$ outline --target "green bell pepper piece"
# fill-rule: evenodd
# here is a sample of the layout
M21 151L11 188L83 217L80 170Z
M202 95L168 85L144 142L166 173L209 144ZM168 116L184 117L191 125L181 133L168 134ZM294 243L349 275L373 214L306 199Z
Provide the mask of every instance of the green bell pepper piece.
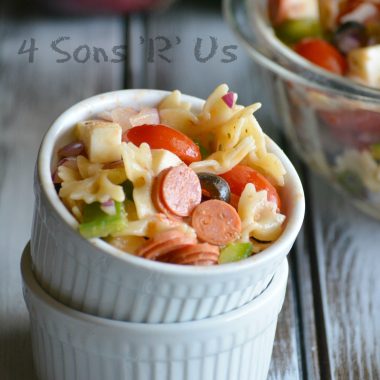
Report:
M194 139L194 143L199 147L202 159L202 160L209 156L210 154L208 150L204 147L198 139Z
M297 42L306 37L317 37L321 36L320 24L318 20L308 19L300 19L298 20L288 20L284 22L275 28L275 32L278 38L287 44L292 44Z
M126 213L122 202L115 202L116 213L114 215L110 215L102 211L100 207L100 203L96 202L84 206L83 215L83 222L79 226L79 233L86 238L104 237L122 231L127 225Z
M219 264L221 264L239 261L243 259L245 259L251 255L252 251L252 244L250 243L231 243L224 247L221 251L221 252L219 256Z

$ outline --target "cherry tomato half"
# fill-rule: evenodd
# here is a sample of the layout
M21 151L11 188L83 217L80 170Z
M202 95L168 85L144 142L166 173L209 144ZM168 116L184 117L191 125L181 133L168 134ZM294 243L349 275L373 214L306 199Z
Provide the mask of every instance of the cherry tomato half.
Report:
M248 166L244 165L237 165L229 171L223 174L220 174L220 177L224 178L228 183L232 192L238 196L240 196L248 182L254 184L257 191L266 190L268 194L268 200L276 203L279 210L281 209L281 201L277 191L275 187L260 173L254 169Z
M294 50L300 55L311 62L333 73L340 75L344 75L347 69L347 63L344 57L334 46L324 40L317 38L308 39L303 39L303 40L295 45Z
M175 154L186 164L201 160L201 155L199 147L188 137L186 135L179 131L164 125L150 125L146 124L140 126L134 127L126 131L123 135L122 140L125 141L129 141L139 146L143 142L147 143L152 149L165 149Z

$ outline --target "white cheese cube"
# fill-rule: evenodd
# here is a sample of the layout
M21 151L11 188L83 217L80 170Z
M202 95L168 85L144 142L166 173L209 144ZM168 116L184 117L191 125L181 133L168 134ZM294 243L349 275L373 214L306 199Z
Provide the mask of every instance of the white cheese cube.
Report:
M318 19L319 15L318 4L318 0L281 0L277 2L276 10L274 7L271 11L275 23L279 24L286 20L309 19Z
M348 53L348 76L351 78L369 86L377 88L380 88L380 45L375 45L370 47L355 49Z
M183 163L181 159L178 156L171 152L167 150L163 149L152 149L152 170L155 176L163 170L170 167L174 167L178 166Z
M96 163L103 163L121 160L121 149L122 129L120 125L116 123L98 120L88 120L77 124L77 130L78 138L84 143L87 155L90 161Z

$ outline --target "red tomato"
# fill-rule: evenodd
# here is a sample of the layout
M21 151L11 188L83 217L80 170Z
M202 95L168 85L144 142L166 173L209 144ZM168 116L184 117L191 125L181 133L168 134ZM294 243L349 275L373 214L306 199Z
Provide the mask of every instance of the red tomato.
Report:
M312 38L308 39L303 39L302 41L295 45L294 50L300 55L311 62L331 72L339 75L343 75L346 71L347 67L347 63L344 57L334 46L327 42L321 39L317 38Z
M122 141L129 141L139 146L143 142L147 143L152 149L165 149L177 155L184 163L189 164L193 162L201 160L201 155L199 147L188 137L181 132L172 128L162 125L146 125L148 124L130 128L123 134Z
M248 166L244 165L237 165L229 171L223 174L220 174L220 177L224 178L228 183L230 187L232 193L240 196L248 182L254 184L257 191L266 190L268 194L268 200L276 203L278 208L281 209L281 202L280 198L276 189L262 174Z

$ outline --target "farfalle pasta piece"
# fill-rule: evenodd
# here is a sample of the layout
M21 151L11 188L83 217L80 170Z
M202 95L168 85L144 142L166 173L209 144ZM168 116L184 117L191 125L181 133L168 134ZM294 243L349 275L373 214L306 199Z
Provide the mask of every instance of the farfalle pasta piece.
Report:
M152 165L152 154L149 145L145 143L142 144L138 147L132 143L122 143L122 156L127 177L133 184L133 199L136 205L137 214L140 219L153 214L157 212L156 211L151 198L151 193L153 180Z
M181 92L178 90L174 90L173 92L162 100L157 107L159 111L166 109L181 109L189 111L191 108L191 104L187 102L183 102L181 99Z
M78 170L82 178L87 178L92 177L100 171L103 165L99 163L92 163L85 157L81 155L80 154L77 158L77 164Z
M158 107L159 117L160 115L160 123L166 125L174 127L184 133L190 136L194 133L194 126L198 120L195 114L191 111L191 107L190 103L181 101L181 93L177 90L175 90L160 103Z
M248 136L243 139L233 148L229 150L223 151L218 151L212 154L204 160L192 163L190 166L195 172L209 172L217 174L221 174L227 172L242 161L250 151L255 150L256 146L254 140L251 136Z
M279 158L275 154L271 153L267 153L261 157L258 157L255 152L251 152L244 161L244 163L253 168L264 174L269 180L276 185L280 186L284 186L285 180L286 170Z
M194 129L194 125L196 124L198 120L196 116L189 110L178 108L171 109L167 108L159 111L160 119L160 123L166 125L171 126L185 134L191 136L195 135L197 132L197 128Z
M57 169L57 173L58 177L63 181L61 182L69 182L81 180L82 178L77 168L74 168L63 165L60 165Z
M95 202L105 202L111 199L120 202L124 201L125 197L124 192L122 187L114 184L109 180L106 172L102 171L91 177L76 181L64 181L59 192L59 196L62 198L68 198L72 200L82 200L88 204Z
M263 241L273 241L279 237L282 231L282 225L285 219L285 216L277 212L277 205L273 202L268 201L267 196L267 191L263 190L257 192L253 184L249 183L246 186L240 198L238 205L238 213L241 219L242 227L241 241L246 242L250 241L250 237Z
M156 213L137 220L129 220L126 228L114 235L115 236L130 236L153 237L156 233L172 229L174 228L178 230L191 237L196 237L196 233L192 227L186 223L175 219L169 218L165 215L160 213Z

